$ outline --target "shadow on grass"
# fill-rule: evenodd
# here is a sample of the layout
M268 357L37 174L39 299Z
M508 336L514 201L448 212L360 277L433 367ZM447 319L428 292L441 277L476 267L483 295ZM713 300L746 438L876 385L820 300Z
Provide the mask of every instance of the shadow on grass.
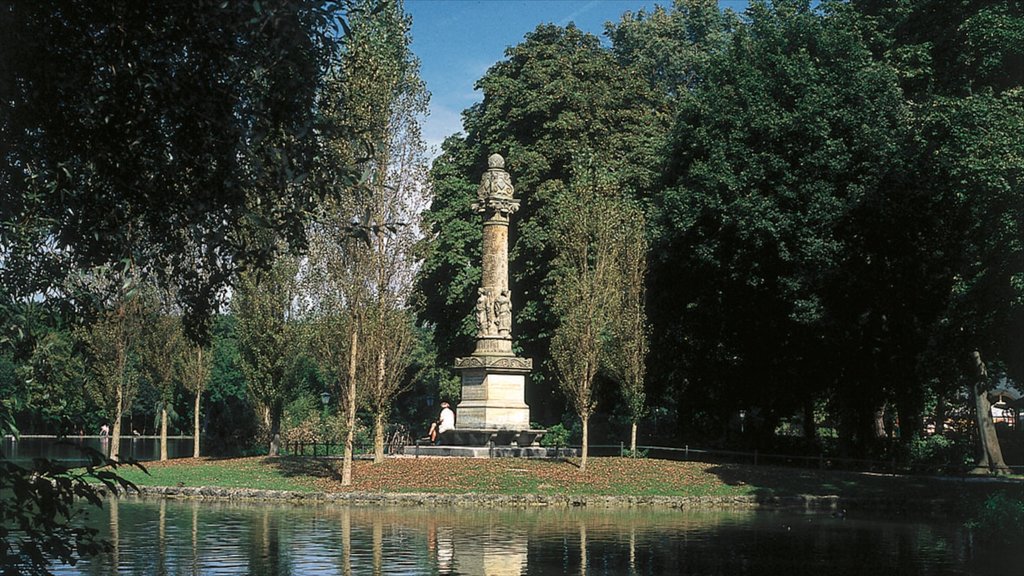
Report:
M263 461L278 470L282 476L290 478L299 477L340 481L341 477L340 472L337 468L335 460L307 457L285 456L265 457Z
M865 503L905 503L909 510L916 505L927 506L927 512L944 511L955 514L971 508L994 492L1006 487L1005 482L983 482L957 477L947 477L892 475L839 471L826 471L767 466L725 465L710 466L705 472L717 476L721 482L731 486L748 486L758 501L767 502L774 498L800 496L823 497L837 497L841 500Z

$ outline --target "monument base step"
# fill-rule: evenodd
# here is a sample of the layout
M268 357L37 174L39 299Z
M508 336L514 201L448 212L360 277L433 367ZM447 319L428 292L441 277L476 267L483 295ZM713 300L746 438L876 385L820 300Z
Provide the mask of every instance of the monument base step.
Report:
M578 450L570 448L541 447L537 446L520 447L504 446L460 446L423 444L422 445L404 446L403 451L404 456L423 457L439 456L447 457L482 458L520 458L541 459L568 458L578 456Z
M482 428L458 428L447 430L439 435L437 445L456 446L475 446L479 447L494 446L515 446L522 447L539 446L539 441L547 431L540 429L516 429L512 428L506 429Z

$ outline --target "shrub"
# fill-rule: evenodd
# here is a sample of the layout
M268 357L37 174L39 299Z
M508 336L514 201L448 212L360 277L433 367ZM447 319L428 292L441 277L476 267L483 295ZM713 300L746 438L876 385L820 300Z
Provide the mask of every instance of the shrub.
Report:
M556 424L547 428L547 432L540 440L540 445L547 447L561 447L569 444L570 436L571 432L565 428L562 424Z
M1000 491L993 494L987 498L975 516L967 523L967 527L972 531L976 545L982 548L1001 548L1013 546L1017 548L1024 539L1024 492L1016 496L1011 495L1004 491Z
M919 436L912 439L907 447L907 459L912 468L930 470L961 470L971 461L970 446L966 443L946 435L932 435L930 436Z

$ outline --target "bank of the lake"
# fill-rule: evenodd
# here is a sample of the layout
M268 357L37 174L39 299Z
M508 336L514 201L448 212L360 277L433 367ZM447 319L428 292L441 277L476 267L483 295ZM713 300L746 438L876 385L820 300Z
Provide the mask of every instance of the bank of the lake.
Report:
M146 473L134 469L120 468L122 475L139 486L143 495L183 498L238 499L388 505L462 506L713 507L798 507L841 510L867 509L889 513L959 516L970 515L987 496L1001 489L1024 497L1024 483L1020 479L997 481L989 479L886 475L791 468L623 458L591 458L584 473L573 461L551 460L434 458L389 458L379 465L368 461L355 461L352 486L342 486L338 460L288 457L232 459L182 459L148 464Z

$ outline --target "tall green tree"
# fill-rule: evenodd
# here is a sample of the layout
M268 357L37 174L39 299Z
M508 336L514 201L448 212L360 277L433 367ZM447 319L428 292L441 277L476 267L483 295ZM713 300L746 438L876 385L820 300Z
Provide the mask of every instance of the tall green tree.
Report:
M364 227L367 252L361 280L369 288L362 315L365 338L362 394L374 420L374 462L383 462L385 429L394 399L408 384L406 370L411 360L410 351L413 335L408 308L414 273L420 259L414 247L421 236L421 212L426 208L428 199L426 147L421 135L420 120L427 112L429 95L419 75L419 62L411 52L411 19L405 12L401 1L385 5L369 19L353 18L348 44L349 50L342 62L349 81L371 82L360 95L374 112L370 130L364 135L374 144L364 167L366 191L354 207Z
M343 485L351 484L358 387L364 333L364 307L368 297L366 286L363 281L368 264L369 250L365 241L350 234L346 218L352 212L342 207L329 205L325 211L323 219L312 226L307 270L304 275L306 291L317 296L308 316L312 352L320 371L336 388L344 424L344 451L341 476Z
M193 393L193 458L200 458L201 402L204 391L208 385L212 369L213 359L211 351L198 344L186 344L175 364L175 370L178 379L186 389Z
M0 26L6 38L0 45L0 100L6 103L0 115L0 262L2 287L20 302L43 290L53 299L66 291L65 281L76 270L131 259L140 271L180 285L179 295L194 335L205 334L206 320L227 295L225 289L241 266L267 264L275 243L258 242L250 229L268 227L285 237L294 249L302 246L305 220L321 198L341 195L357 175L353 165L325 161L323 139L354 131L339 118L318 113L337 93L325 89L329 64L342 52L343 29L351 5L349 1L277 0L247 3L203 1L183 9L175 5L145 6L129 1L102 3L74 0L57 6L7 1L0 8Z
M129 411L139 390L139 350L144 326L147 306L136 279L129 270L124 273L122 282L115 282L110 288L110 294L95 320L81 331L81 339L89 356L89 369L90 375L86 388L110 422L109 446L104 447L110 460L119 460L119 449L124 417Z
M956 209L957 220L946 232L958 238L957 249L950 262L950 283L943 313L935 321L937 355L946 360L932 370L940 374L942 365L953 365L961 376L953 381L959 386L967 386L974 401L979 443L978 468L1003 473L1007 471L993 425L987 395L998 376L1006 376L1020 383L1024 377L1024 232L1024 193L1020 185L1024 171L1019 160L1024 154L1024 144L1019 136L1024 124L1021 105L1024 101L1024 87L996 95L989 92L965 98L937 99L925 123L933 145L921 166L930 174L921 184L943 191L948 203Z
M269 441L269 455L277 456L280 445L281 421L285 404L289 394L289 380L299 354L300 336L295 299L297 295L296 278L299 265L294 258L280 257L270 270L254 270L242 274L232 298L232 311L238 318L237 330L241 369L245 375L248 392L257 407L263 432Z
M858 0L852 5L878 23L875 51L899 70L907 98L915 103L915 121L920 137L911 149L913 164L908 171L913 185L937 196L950 215L939 227L950 240L945 252L947 288L943 296L944 309L929 329L930 348L925 372L938 384L933 391L945 402L966 386L975 400L979 442L979 468L1003 469L985 394L994 379L980 374L1006 375L1019 383L1024 375L1024 344L1020 337L1023 326L1019 277L1024 267L1019 240L1022 217L1019 188L1020 126L1020 93L1024 84L1024 5L1007 0L951 2L917 0L895 4Z
M657 244L653 249L652 311L660 376L680 384L688 402L680 421L685 433L726 429L738 397L756 412L767 438L781 415L791 414L833 386L851 410L845 415L850 435L866 442L875 409L885 403L892 363L914 366L914 349L904 351L889 322L894 308L933 290L905 292L917 267L903 267L913 255L894 251L884 232L900 235L905 229L876 230L883 236L874 240L881 253L860 264L907 272L899 285L876 273L851 293L842 282L847 265L861 257L864 232L850 223L878 215L888 205L913 205L890 180L908 134L907 109L895 70L874 58L858 28L866 25L847 7L828 3L815 10L806 2L753 2L723 48L708 59L695 85L682 98L667 169L668 186L658 201ZM921 231L930 212L918 218L907 208L902 225Z
M607 340L613 339L615 323L624 320L620 306L621 301L624 237L637 222L634 212L627 212L609 180L586 172L598 168L587 165L574 180L574 186L557 195L555 201L556 211L551 230L555 249L553 300L552 305L559 322L552 337L550 354L560 387L572 405L582 424L581 472L585 471L589 452L589 422L596 405L595 378L602 365L607 364Z
M169 314L166 307L153 306L147 316L146 328L140 335L140 351L139 355L141 372L157 392L158 400L160 447L159 457L162 462L168 459L167 439L169 413L172 409L178 382L175 378L175 367L185 344L180 317Z
M374 415L375 460L382 460L385 428L394 398L405 386L413 326L407 320L408 300L417 258L414 248L420 233L420 212L426 207L426 155L418 121L426 113L429 95L419 75L419 61L411 54L411 21L401 2L388 3L373 9L375 2L361 2L362 11L353 16L336 74L343 79L344 108L336 111L363 128L358 140L340 139L332 144L339 157L363 155L360 188L345 202L330 202L310 234L316 238L308 265L319 354L322 369L338 383L346 425L346 448L342 468L343 484L351 481L351 455L359 401ZM344 350L348 358L338 357Z
M644 215L638 206L626 200L620 200L611 206L615 211L618 225L615 238L611 240L619 245L618 261L612 282L617 290L617 298L610 308L610 334L605 338L604 365L606 370L618 384L630 423L630 451L636 455L638 423L647 412L645 381L649 348L650 327L646 312L647 291L646 286L648 245Z

